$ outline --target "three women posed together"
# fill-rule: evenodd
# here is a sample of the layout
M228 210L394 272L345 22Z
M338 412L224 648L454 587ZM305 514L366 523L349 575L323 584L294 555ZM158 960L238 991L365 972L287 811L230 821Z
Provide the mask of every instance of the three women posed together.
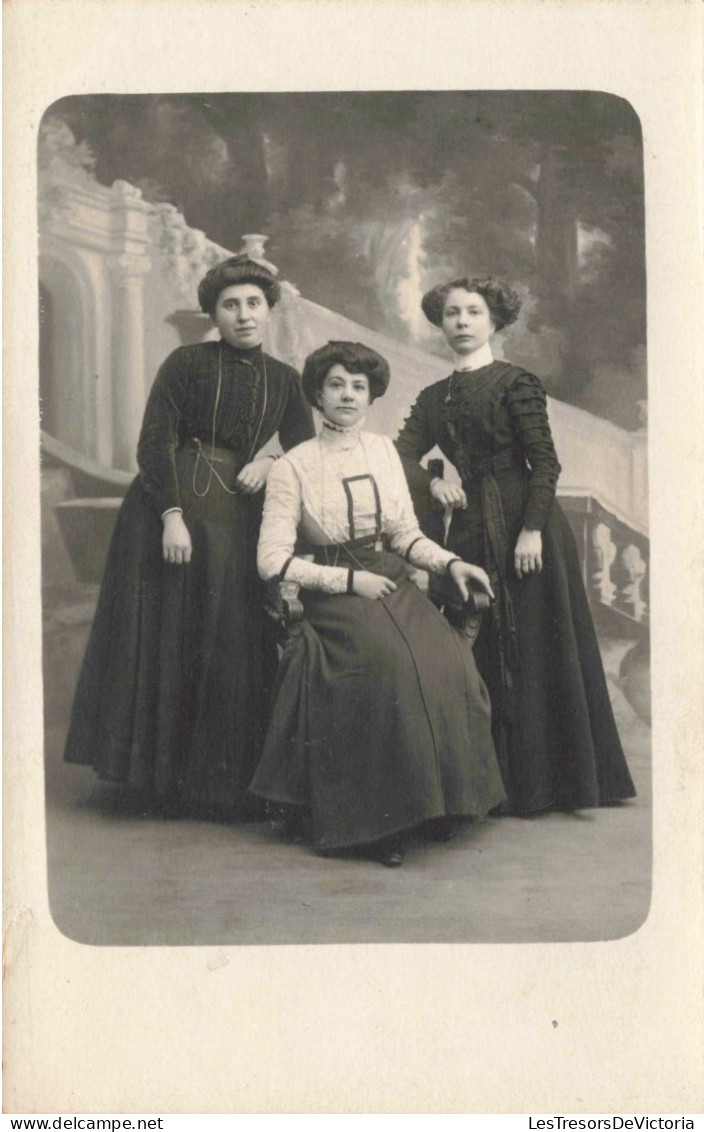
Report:
M572 533L554 497L559 468L548 424L545 395L536 376L492 357L490 337L516 318L520 304L512 290L498 281L462 279L434 289L422 300L426 316L444 332L455 363L451 375L421 392L396 442L362 429L369 408L389 385L389 366L378 353L356 342L330 342L307 357L302 375L263 352L261 342L280 287L267 268L241 254L212 268L199 285L199 301L220 332L220 340L179 348L165 359L149 396L138 447L139 474L127 492L116 526L74 703L65 758L94 768L101 778L148 790L167 812L194 809L239 818L261 816L272 804L323 853L354 850L390 866L401 865L407 832L419 829L438 841L451 835L453 818L588 808L631 797L635 793L617 733ZM279 663L275 625L265 612L264 583L297 582L306 615L299 632ZM461 485L428 475L419 462L436 444L460 474ZM492 598L473 648L465 617L478 591ZM418 568L431 576L435 604L412 579ZM276 434L285 455L279 458L261 452ZM315 436L311 405L322 413L322 429ZM442 516L452 510L446 540Z

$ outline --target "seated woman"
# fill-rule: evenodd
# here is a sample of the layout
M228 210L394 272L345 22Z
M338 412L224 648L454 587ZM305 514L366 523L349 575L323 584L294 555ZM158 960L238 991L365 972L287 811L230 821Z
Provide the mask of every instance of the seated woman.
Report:
M323 413L320 436L295 447L270 470L258 552L258 570L264 579L284 579L300 584L306 617L302 632L285 655L279 672L278 693L262 759L249 789L260 796L309 811L314 847L325 852L356 846L389 867L403 862L403 832L428 822L443 836L453 815L483 815L503 800L504 791L492 741L489 697L475 667L468 640L444 618L410 578L407 564L440 574L448 573L466 601L470 585L491 593L484 570L464 562L421 534L398 456L390 439L359 430L371 403L386 391L390 375L385 359L359 343L331 342L307 358L302 380L307 399ZM310 552L307 558L295 552L302 537Z

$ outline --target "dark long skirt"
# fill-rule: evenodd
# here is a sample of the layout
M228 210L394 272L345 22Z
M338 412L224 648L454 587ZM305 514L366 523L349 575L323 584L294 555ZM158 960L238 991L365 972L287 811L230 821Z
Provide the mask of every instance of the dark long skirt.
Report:
M303 592L306 616L302 634L284 656L279 674L277 698L263 756L250 789L274 801L310 807L315 845L322 849L369 843L442 815L484 815L505 797L491 735L489 698L474 665L470 645L408 578L407 569L395 554L356 551L365 568L396 580L399 588L385 599Z
M494 736L508 798L507 812L526 814L548 809L571 810L597 806L636 795L616 727L594 627L584 587L574 536L558 503L554 500L543 533L543 571L518 580L514 572L513 553L522 522L527 486L523 473L512 470L497 478L507 531L508 551L506 574L516 622L518 658L512 693L508 697L502 675L497 623L490 618L484 620L474 650L475 660L490 692L494 714ZM454 513L447 546L466 560L485 566L487 555L485 526L480 495L470 487L468 508Z
M169 565L162 560L162 523L144 492L139 478L131 484L117 519L92 630L77 687L65 753L66 761L93 766L101 778L142 788L164 799L247 815L260 808L246 788L262 750L277 660L273 627L264 612L262 586L256 571L256 548L261 515L261 497L227 493L214 476L207 495L200 499L193 491L194 452L184 448L176 456L184 518L192 539L192 561L186 565ZM219 475L230 486L242 461L225 450L217 450ZM201 462L198 474L199 491L207 481L207 470Z

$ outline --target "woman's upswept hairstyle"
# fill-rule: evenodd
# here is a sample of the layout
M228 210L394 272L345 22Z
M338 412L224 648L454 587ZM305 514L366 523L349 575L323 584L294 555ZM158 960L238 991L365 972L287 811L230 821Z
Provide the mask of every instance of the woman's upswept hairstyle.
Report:
M212 267L203 278L198 287L198 299L202 310L213 317L219 295L227 287L239 284L250 284L258 286L263 292L269 307L272 308L280 298L281 288L279 283L271 272L264 266L248 257L244 252L224 260Z
M422 309L429 321L438 327L442 327L442 318L445 301L450 291L458 288L480 295L486 302L497 330L502 329L516 320L521 309L521 301L516 292L503 280L492 278L477 279L465 277L434 287L425 294L421 302Z
M344 341L330 341L308 356L304 364L302 376L302 384L304 392L311 405L317 408L317 396L330 369L336 364L340 364L350 373L362 373L368 377L371 400L376 399L384 394L389 384L390 374L388 363L382 356L372 349L360 343Z

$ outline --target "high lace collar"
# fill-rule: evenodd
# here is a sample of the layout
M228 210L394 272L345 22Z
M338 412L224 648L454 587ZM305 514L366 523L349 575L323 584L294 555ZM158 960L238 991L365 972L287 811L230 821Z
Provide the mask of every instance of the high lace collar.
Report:
M359 442L361 431L361 423L350 426L341 426L323 419L319 438L320 442L333 449L351 449Z

